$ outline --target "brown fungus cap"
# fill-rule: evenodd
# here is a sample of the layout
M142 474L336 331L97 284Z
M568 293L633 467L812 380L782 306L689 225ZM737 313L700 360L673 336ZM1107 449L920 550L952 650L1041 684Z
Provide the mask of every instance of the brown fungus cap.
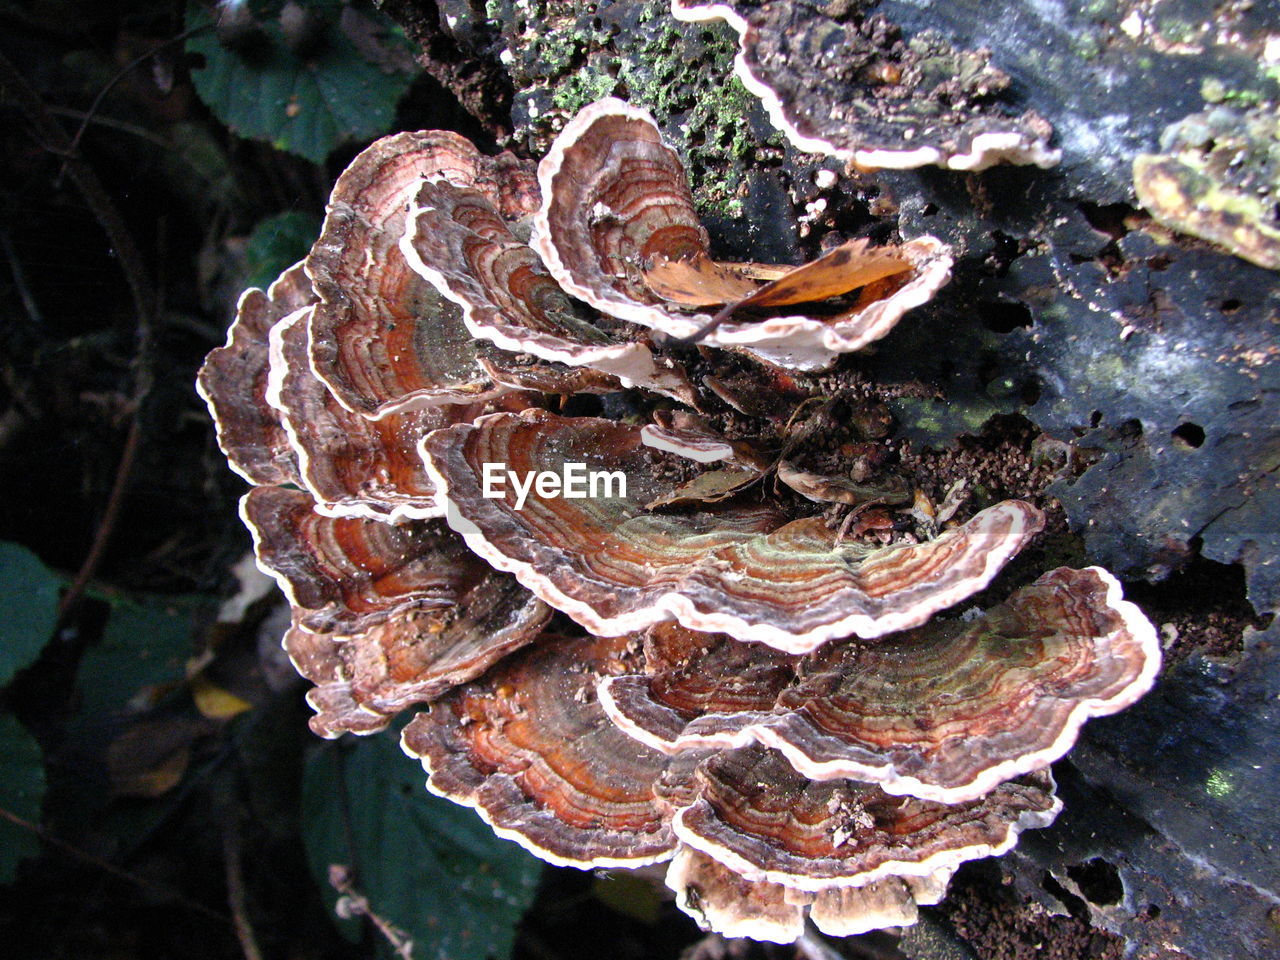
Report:
M316 685L307 694L306 700L316 714L309 722L310 729L319 736L332 739L346 733L369 735L386 728L391 718L364 708L353 699L350 683L344 677L343 644L332 635L311 633L294 626L284 636L282 644L299 675Z
M734 445L716 434L697 417L685 411L658 410L653 413L655 422L641 428L641 440L645 445L657 450L673 453L699 463L710 463L733 459L735 455Z
M428 789L457 802L475 807L499 835L515 840L535 855L554 864L584 867L637 866L667 859L675 846L665 809L652 790L668 761L663 755L635 742L610 723L594 698L600 676L627 670L628 639L543 638L533 647L502 662L482 678L445 695L405 728L402 742L406 752L421 759L429 774Z
M322 382L315 377L308 356L314 307L287 317L272 329L270 337L270 373L265 397L277 411L297 458L300 481L316 500L319 511L336 516L356 516L393 521L438 516L444 511L436 501L435 489L416 452L416 443L431 430L462 420L468 420L490 408L480 404L440 406L388 415L374 421L343 408Z
M345 733L367 734L385 728L398 713L411 705L428 702L460 684L472 680L508 654L538 637L547 622L551 611L509 577L491 570L455 593L455 602L447 606L408 609L355 635L314 634L296 625L284 637L284 646L299 673L317 685L306 697L316 714L309 723L313 732L330 739Z
M935 903L913 878L890 877L858 887L837 887L811 892L764 881L750 881L710 857L686 845L679 846L666 875L666 885L675 892L677 905L706 929L731 938L742 937L779 943L791 943L803 935L806 915L821 932L839 938L886 927L911 925L917 921L917 903ZM945 877L940 888L945 891Z
M831 639L854 633L870 638L921 624L933 614L982 589L1043 524L1041 512L1022 501L1001 502L930 542L875 549L843 542L815 516L789 522L772 506L718 504L693 512L662 514L647 512L645 505L671 493L678 483L662 475L657 453L643 443L639 426L592 418L564 418L535 409L519 414L495 414L432 433L421 444L431 474L448 505L447 520L473 550L598 635L619 635L674 618L693 630L724 631L739 639L758 640L789 652L806 652ZM534 487L521 503L511 482L485 496L487 464L497 464L521 479L562 471L568 462L583 463L585 472L625 477L625 496L615 486L581 498L548 496Z
M277 412L266 400L269 363L269 331L287 315L309 307L316 299L300 262L283 273L265 292L253 287L241 294L225 346L211 350L199 372L196 388L206 403L215 424L218 442L232 470L252 484L298 483L299 479L296 457Z
M928 301L949 278L952 259L943 243L926 236L892 248L872 248L857 240L799 268L714 262L707 235L697 218L683 165L647 112L610 97L587 106L567 124L538 168L544 202L535 217L534 247L564 290L616 318L654 328L674 337L699 337L705 345L739 349L786 368L813 370L828 366L838 354L855 351L886 335L906 312Z
M774 125L801 151L834 155L866 168L911 168L933 165L951 169L977 171L1002 162L1052 167L1060 160L1060 151L1049 146L1053 128L1033 110L1017 115L1000 104L998 96L1009 87L1009 77L989 63L988 52L955 49L931 31L905 41L883 17L862 12L845 19L812 5L776 0L760 3L735 0L672 0L673 17L685 21L726 20L740 35L734 74L763 102Z
M395 525L362 518L332 518L318 513L311 498L304 492L276 487L257 487L241 499L241 516L253 535L258 565L276 579L297 614L298 625L312 632L350 635L412 609L453 606L464 592L491 572L491 568L467 549L441 521L424 520Z
M439 521L417 521L396 526L362 518L330 518L317 513L307 493L276 487L256 487L242 499L242 517L253 534L259 566L277 580L290 603L294 622L283 643L300 674L318 685L307 697L319 714L311 721L313 730L330 738L343 732L370 733L385 726L404 706L426 701L475 676L505 654L530 641L544 628L551 611L509 576L495 571L473 554Z
M794 682L803 655L788 654L764 644L737 640L726 634L691 630L676 622L655 624L644 633L645 673L606 678L599 691L602 706L617 725L641 742L671 755L686 751L740 746L755 742L755 727L771 719L778 696Z
M399 249L406 225L406 206L423 176L436 176L483 189L493 200L517 213L522 205L537 201L531 180L514 158L486 158L466 139L449 132L429 131L384 137L362 152L338 179L331 196L322 233L305 262L320 299L312 324L311 360L315 371L346 410L372 417L443 403L456 403L491 396L507 388L494 383L477 360L475 342L461 322L461 311L411 268Z
M413 269L463 309L463 318L469 332L508 350L571 366L585 366L617 376L623 386L644 387L689 402L694 397L683 371L670 361L657 359L645 342L645 329L609 320L602 325L598 312L572 300L550 276L537 254L516 236L485 193L437 178L423 182L410 206L408 228L400 247Z
M958 805L889 795L873 785L851 780L811 781L798 774L778 752L755 746L714 753L697 766L695 800L676 812L672 826L679 839L752 881L766 881L813 892L839 886L859 887L889 877L927 878L972 859L998 855L1013 847L1021 830L1048 826L1062 806L1053 795L1053 782L1046 771L1005 782L980 799Z
M1087 718L1118 712L1150 689L1161 660L1154 628L1134 605L1121 599L1119 584L1103 570L1059 568L975 620L933 622L867 646L855 640L833 642L805 658L788 657L720 635L698 634L665 624L651 629L645 643L647 676L611 677L601 688L601 701L613 720L644 743L667 752L743 745L753 741L778 749L798 772L815 779L852 778L879 783L885 791L955 804L980 798L1004 780L1039 768L1067 753Z

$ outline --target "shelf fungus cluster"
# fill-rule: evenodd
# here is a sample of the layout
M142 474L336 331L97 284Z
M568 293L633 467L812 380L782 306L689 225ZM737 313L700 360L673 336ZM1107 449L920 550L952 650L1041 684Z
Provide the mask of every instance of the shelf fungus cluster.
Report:
M1050 146L1052 126L1030 109L1018 115L1003 102L1012 78L990 63L990 51L956 49L940 35L928 30L908 39L870 3L822 3L785 0L672 0L672 15L679 20L695 22L723 19L740 35L734 73L750 92L761 99L773 122L799 150L836 156L867 168L907 169L933 165L956 170L978 171L999 163L1030 164L1045 168L1058 164L1062 152Z
M232 468L254 486L241 502L260 565L278 580L293 610L285 647L312 689L313 729L325 737L376 732L410 709L402 745L427 768L429 789L478 810L497 832L556 865L621 868L669 861L667 880L682 908L717 932L787 942L809 921L835 936L913 922L918 904L938 902L960 863L1009 850L1022 830L1048 825L1059 809L1048 765L1069 750L1084 720L1121 709L1150 688L1160 659L1153 629L1106 571L1055 569L988 610L945 613L983 589L1044 525L1036 506L1011 499L963 514L959 496L935 505L873 453L888 427L874 414L805 419L835 399L806 394L794 370L818 369L876 339L947 279L950 256L931 238L885 248L849 243L802 267L718 262L695 215L680 159L643 112L611 99L584 109L537 168L508 154L490 158L449 132L403 133L374 143L337 181L321 236L304 262L242 298L226 345L212 351L198 379ZM625 404L595 397L628 390ZM836 418L849 443L831 441Z

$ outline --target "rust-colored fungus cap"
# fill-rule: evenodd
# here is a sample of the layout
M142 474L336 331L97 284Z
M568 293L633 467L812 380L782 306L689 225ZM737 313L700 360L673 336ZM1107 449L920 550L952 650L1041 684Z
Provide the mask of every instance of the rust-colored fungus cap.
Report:
M657 359L644 341L646 330L606 318L569 298L549 274L535 252L515 235L488 196L476 189L458 186L440 178L423 182L411 204L408 229L400 245L411 267L461 307L468 331L507 350L573 366L588 366L617 376L622 385L645 387L688 402L694 397L684 372L670 361Z
M719 504L696 512L652 514L644 505L671 494L678 483L662 474L657 453L643 443L640 427L601 419L559 417L539 409L518 414L497 414L431 433L421 444L431 474L448 506L448 521L473 550L598 635L619 635L674 618L692 629L726 632L739 639L761 641L788 652L808 652L826 641L853 633L870 638L921 624L933 614L980 590L1043 524L1041 511L1021 501L1001 502L929 542L875 549L843 542L816 516L788 522L773 506ZM535 487L522 499L511 482L495 484L488 464L498 464L519 479L563 471L571 461L600 483L594 496L562 497Z
M316 713L309 722L310 729L319 736L331 739L345 733L368 735L384 729L390 721L389 717L361 707L352 696L350 683L344 678L345 668L342 657L345 645L331 634L314 634L294 626L284 636L282 644L299 675L316 685L307 694L307 702Z
M529 192L530 181L513 158L490 158L480 154L470 142L451 132L401 133L375 142L355 159L335 183L321 235L305 262L320 300L312 322L311 360L315 371L346 410L372 417L443 403L463 402L502 392L478 362L474 340L463 325L460 310L408 266L399 246L406 224L406 206L423 176L439 176L464 185L482 187L497 202L517 208L537 196Z
M431 791L477 809L496 831L553 864L583 867L636 866L667 859L675 846L665 809L652 790L668 761L662 754L633 741L609 722L594 697L601 676L628 671L628 639L543 638L533 647L504 661L482 678L445 695L404 729L403 746L409 755L422 758Z
M855 640L835 642L802 659L716 635L701 634L668 625L652 628L645 643L647 676L610 677L601 688L601 701L614 721L644 743L667 752L742 745L754 741L778 749L798 772L815 779L853 778L878 783L887 792L956 804L980 798L1005 780L1042 767L1067 753L1087 718L1118 712L1150 689L1161 660L1154 628L1133 604L1121 599L1119 583L1104 570L1059 568L975 620L935 621L868 646Z
M938 879L891 877L856 887L833 887L817 891L802 890L764 881L750 881L708 856L682 844L673 858L666 877L667 886L675 892L677 905L707 929L731 938L742 937L788 944L802 936L806 914L820 931L835 937L851 936L880 928L913 925L917 919L917 904L937 903L944 896L950 873L942 870Z
M998 855L1011 848L1022 830L1048 826L1060 810L1048 771L1005 782L974 802L950 804L886 794L876 786L852 780L811 781L798 774L780 754L756 745L712 754L696 767L695 799L675 812L672 827L679 839L752 881L764 881L816 892L833 887L858 887L890 877L931 878L937 871L950 871L968 860Z
M654 625L644 633L644 673L606 678L599 691L602 705L614 723L641 742L670 755L689 750L742 746L756 741L755 728L773 718L773 711L779 695L794 683L803 655L785 653L764 644L737 640L726 634L693 630L673 621Z
M401 612L357 634L311 633L296 625L284 637L284 646L300 674L317 685L306 697L316 714L310 721L311 730L329 739L346 732L365 734L382 729L401 711L410 705L428 702L456 686L477 677L498 660L535 639L547 623L551 611L509 576L490 570L456 590L453 604L413 608Z
M268 333L285 316L308 307L316 298L300 263L286 270L265 292L253 287L241 294L225 346L211 350L199 372L196 388L206 403L215 424L218 442L232 470L252 484L296 483L299 479L295 455L277 412L266 400L269 358Z
M723 19L740 35L734 72L748 90L761 99L774 125L801 151L834 155L867 168L912 168L930 165L974 172L1002 162L1050 167L1059 162L1062 152L1049 146L1053 128L1033 110L1017 116L1000 105L998 95L1009 86L1009 77L989 63L989 52L956 49L928 30L906 43L883 18L865 12L838 19L815 5L780 2L735 2L731 0L672 0L674 18L692 22Z
M350 635L410 609L452 606L467 586L485 577L491 568L467 549L440 521L418 521L396 525L360 518L333 518L319 514L306 492L276 487L257 487L241 500L242 519L253 535L258 565L275 578L296 612L298 625L312 632Z
M267 401L276 409L296 455L300 482L315 497L319 511L336 516L360 516L391 521L438 516L443 512L416 449L417 442L431 430L475 416L487 409L481 404L441 406L392 414L374 421L343 408L324 384L315 377L308 358L313 307L286 317L270 333L270 371L266 393Z
M330 518L317 513L307 493L276 487L255 487L242 500L242 516L253 534L259 565L276 578L293 608L293 625L284 643L300 674L318 684L308 697L318 714L311 727L326 737L346 732L368 733L382 728L403 707L432 699L449 688L474 677L505 654L535 638L547 621L551 611L509 576L495 571L469 551L440 521L419 521L398 525L357 518Z
M839 354L857 350L887 334L905 312L928 301L949 278L952 260L945 246L932 237L922 237L897 247L871 248L862 240L849 243L800 268L715 262L710 256L708 236L697 218L683 165L647 112L611 98L588 105L569 122L538 167L543 203L535 217L534 247L565 291L617 318L657 329L676 338L699 336L706 345L742 349L781 366L807 370L824 368Z

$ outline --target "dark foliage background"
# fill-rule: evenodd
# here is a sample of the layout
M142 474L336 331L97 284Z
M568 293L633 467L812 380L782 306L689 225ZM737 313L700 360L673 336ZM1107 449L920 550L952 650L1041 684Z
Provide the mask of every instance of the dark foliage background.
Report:
M735 47L731 30L678 28L660 1L254 0L215 12L211 0L0 0L0 753L0 943L16 957L329 958L387 956L411 939L415 958L776 957L1120 957L1124 934L1142 956L1263 957L1277 944L1274 770L1276 628L1254 614L1275 598L1274 518L1274 396L1264 382L1219 378L1218 361L1276 317L1273 275L1197 243L1160 245L1130 198L1127 168L1068 139L1115 112L1128 146L1153 150L1162 124L1200 105L1198 69L1243 84L1253 55L1178 61L1159 117L1133 101L1117 106L1078 64L1086 45L1041 63L1029 5L930 4L957 43L994 46L1014 68L1016 93L1058 122L1069 150L1062 172L998 169L973 177L931 170L842 180L826 218L795 226L815 199L814 160L787 150L754 99L727 77ZM252 565L234 504L243 486L227 469L192 381L205 352L222 341L241 289L268 282L312 243L333 178L371 138L399 129L444 128L537 157L552 134L551 119L608 92L632 97L699 144L688 157L712 237L725 252L781 260L813 253L823 232L858 232L897 213L903 232L936 231L964 253L952 287L865 364L893 393L903 435L968 458L1010 448L1050 436L1082 457L1057 490L1073 526L1060 545L1065 561L1107 561L1133 580L1128 590L1165 629L1174 664L1157 692L1130 715L1099 724L1059 773L1069 812L1055 829L1027 837L1018 856L961 871L949 901L899 942L886 934L784 949L704 939L648 879L545 869L463 809L429 797L391 735L323 744L308 732L301 685L279 649L279 597ZM1096 35L1115 38L1133 2L1067 3ZM1164 5L1193 17L1275 17L1268 4L1192 4ZM1137 337L1089 324L1083 302L1096 291L1107 310L1130 317ZM1160 377L1177 339L1185 377ZM884 2L911 29L921 4Z

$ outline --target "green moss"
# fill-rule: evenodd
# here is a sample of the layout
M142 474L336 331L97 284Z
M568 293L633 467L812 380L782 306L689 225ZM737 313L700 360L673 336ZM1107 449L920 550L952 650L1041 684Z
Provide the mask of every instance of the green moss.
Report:
M1082 31L1074 36L1070 42L1074 53L1083 60L1093 60L1101 54L1101 41L1097 35L1086 31Z
M600 74L588 68L583 68L556 84L552 96L552 105L568 114L575 113L587 104L603 98L615 92L618 81L606 74Z
M1156 29L1162 39L1171 44L1191 45L1201 39L1206 32L1207 25L1188 22L1171 16L1159 19L1156 25Z
M551 76L557 75L569 68L583 46L584 38L571 32L549 31L534 41L534 54L546 67Z
M1200 92L1203 99L1209 103L1229 103L1246 106L1256 105L1262 101L1263 97L1259 92L1251 90L1237 90L1228 88L1221 79L1214 77L1205 77L1201 83Z
M1084 16L1097 19L1107 18L1116 16L1116 5L1115 0L1085 0L1080 7L1080 13Z
M745 171L755 164L760 146L781 149L781 137L771 131L763 142L747 119L759 104L732 74L737 45L735 32L726 23L679 24L671 17L666 0L645 0L622 31L610 31L609 16L628 12L620 5L533 1L521 13L524 32L516 35L508 28L507 37L517 61L512 72L524 103L543 105L540 113L532 109L524 134L533 152L543 150L562 122L589 103L613 94L650 110L682 154L692 181L695 201L702 212L734 217L741 215Z
M1239 256L1270 269L1280 268L1280 232L1273 220L1276 197L1280 195L1280 113L1274 105L1261 104L1242 111L1222 105L1184 119L1167 130L1161 140L1165 153L1140 155L1134 159L1134 185L1140 201L1158 221L1174 229L1219 244Z
M1234 776L1226 771L1215 769L1210 772L1205 784L1206 791L1210 796L1220 799L1226 797L1234 791Z

